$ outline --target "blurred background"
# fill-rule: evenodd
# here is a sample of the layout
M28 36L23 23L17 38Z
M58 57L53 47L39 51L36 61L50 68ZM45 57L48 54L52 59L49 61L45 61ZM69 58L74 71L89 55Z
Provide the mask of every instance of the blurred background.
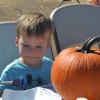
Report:
M52 11L61 4L62 0L0 0L0 20L1 22L6 21L15 21L22 15L27 12L35 11L36 12L40 12L48 16L49 16ZM62 5L68 4L67 5L78 3L77 1L80 1L78 2L85 4L83 3L88 4L87 0L67 0L63 2ZM53 37L52 36L51 42L52 50L53 48L53 53L55 56L56 58L57 53L56 51Z

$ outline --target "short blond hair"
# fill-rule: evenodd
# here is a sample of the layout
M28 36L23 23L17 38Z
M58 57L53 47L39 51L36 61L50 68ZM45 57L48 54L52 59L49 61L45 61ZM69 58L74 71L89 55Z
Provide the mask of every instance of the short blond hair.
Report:
M32 12L25 14L19 18L16 24L16 27L17 35L16 35L19 39L21 32L27 34L27 36L32 36L30 35L39 36L43 36L47 33L45 32L49 32L50 36L53 32L54 30L53 24L49 17L46 16L40 13Z

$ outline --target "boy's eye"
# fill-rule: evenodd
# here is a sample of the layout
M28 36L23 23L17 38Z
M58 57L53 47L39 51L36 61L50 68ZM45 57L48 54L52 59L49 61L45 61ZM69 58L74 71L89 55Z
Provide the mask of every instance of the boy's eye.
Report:
M28 47L30 45L23 44L23 46Z
M42 48L42 46L35 46L38 48Z

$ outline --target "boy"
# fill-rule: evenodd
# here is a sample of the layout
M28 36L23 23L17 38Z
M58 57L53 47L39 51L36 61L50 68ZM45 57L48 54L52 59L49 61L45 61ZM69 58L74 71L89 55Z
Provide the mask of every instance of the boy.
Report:
M53 25L50 19L42 14L34 12L29 13L25 14L19 18L16 24L17 35L16 36L16 45L19 49L20 58L19 58L15 60L6 67L3 71L0 78L0 81L13 81L12 84L13 85L6 85L8 84L2 85L0 86L0 90L2 93L5 88L16 90L21 89L19 90L26 89L27 89L43 85L50 83L50 74L52 63L52 61L48 58L43 56L46 51L48 48L50 44L51 34L52 36L53 30L54 30Z

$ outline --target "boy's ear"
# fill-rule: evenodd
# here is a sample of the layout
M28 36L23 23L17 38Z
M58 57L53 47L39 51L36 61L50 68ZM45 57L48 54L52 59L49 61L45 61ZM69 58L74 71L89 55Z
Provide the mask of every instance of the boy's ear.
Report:
M19 42L18 36L17 38L16 36L15 43L18 48L18 43L19 45L18 41Z

